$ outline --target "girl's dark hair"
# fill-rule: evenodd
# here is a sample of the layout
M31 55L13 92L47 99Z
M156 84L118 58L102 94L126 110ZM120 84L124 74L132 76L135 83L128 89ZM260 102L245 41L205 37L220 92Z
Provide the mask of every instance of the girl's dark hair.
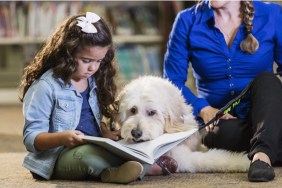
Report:
M24 73L20 84L21 94L20 99L23 103L23 99L27 91L33 82L38 79L48 70L52 68L54 72L54 76L62 79L66 84L70 82L72 74L77 70L78 64L74 58L74 54L85 47L93 46L110 47L98 70L93 76L97 85L97 95L101 112L104 116L109 117L111 116L111 110L110 105L114 102L117 88L114 78L116 74L116 65L114 61L115 54L113 44L112 34L110 29L107 24L102 18L93 24L97 28L97 33L86 33L82 31L80 27L76 25L77 23L76 17L83 16L86 15L77 15L68 18L59 26L36 55L32 62L24 69Z
M240 10L243 22L245 27L246 33L247 34L245 39L240 43L240 46L241 50L247 53L252 54L257 51L257 50L259 47L259 43L256 38L252 35L253 24L252 22L254 17L254 13L253 0L244 0L240 2L241 4L241 8ZM198 0L196 3L195 13L201 6L200 5L200 4L202 1L203 0Z

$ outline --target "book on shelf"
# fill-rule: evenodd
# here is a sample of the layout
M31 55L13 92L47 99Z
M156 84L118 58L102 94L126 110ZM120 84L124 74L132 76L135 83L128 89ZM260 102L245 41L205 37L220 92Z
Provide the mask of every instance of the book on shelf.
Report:
M14 20L11 19L11 14L15 14L15 4L14 2L10 3L6 2L0 2L0 37L11 37L15 35L15 24Z
M158 7L150 6L135 7L137 6L130 8L130 11L132 15L133 22L135 23L135 33L140 34L154 35L159 34L159 27L158 22L159 24L159 18L156 16L159 14L157 8Z
M25 37L26 33L27 18L27 14L26 12L27 6L26 4L22 2L18 2L18 4L16 6L16 17L14 19L16 23L16 33L17 31L16 37L20 37L21 38Z
M149 66L150 71L151 69L151 74L158 76L160 76L162 75L161 62L162 62L161 57L161 48L158 46L150 46L145 48L146 51L146 55Z
M121 6L118 6L114 7L110 7L108 8L108 12L111 24L112 25L113 25L114 30L114 34L121 35L133 35L134 33L134 24L131 18L130 12L129 12L127 7Z
M129 50L131 61L133 65L133 78L137 78L139 76L149 74L151 73L151 71L149 67L148 60L147 62L145 47L141 45L133 45Z
M83 4L80 11L82 13L89 12L93 12L95 13L104 19L104 20L108 21L109 20L108 16L109 17L107 10L107 7L100 3L95 1L83 1Z
M16 38L22 37L33 38L45 38L49 36L61 22L69 16L75 15L81 13L88 11L95 12L107 20L106 15L106 7L101 3L94 2L76 1L67 2L65 1L0 1L0 37L4 37L9 38L13 37Z
M132 60L131 62L130 52L128 46L120 46L117 50L116 56L118 65L119 67L119 71L121 78L121 79L128 80L132 79L133 78L133 74L134 70Z
M161 54L161 50L159 46L152 46L146 47L142 45L122 45L117 48L117 59L116 59L119 66L119 72L122 79L129 80L136 78L139 76L144 75L154 75L159 76L162 74L161 71L161 60L160 58Z
M82 135L82 139L88 142L102 147L116 155L125 160L132 160L137 161L143 163L152 164L161 156L182 142L198 130L197 128L188 131L173 133L166 133L160 136L153 140L139 143L128 143L123 139L117 142L107 138L97 137Z

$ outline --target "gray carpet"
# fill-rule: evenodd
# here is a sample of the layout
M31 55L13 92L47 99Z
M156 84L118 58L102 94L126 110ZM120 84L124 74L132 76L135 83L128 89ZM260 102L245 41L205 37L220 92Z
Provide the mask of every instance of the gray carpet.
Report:
M25 150L22 143L22 125L23 121L21 109L21 106L0 106L0 162L1 167L0 174L0 188L39 188L44 187L48 188L57 187L57 188L64 187L70 188L75 187L86 187L90 188L109 187L142 187L140 188L153 187L171 188L180 187L197 187L201 188L214 187L235 188L233 187L263 188L282 187L282 168L275 168L276 176L275 180L267 183L254 183L248 182L247 175L246 173L208 173L188 174L190 173L182 174L174 174L170 176L159 176L145 177L142 181L138 181L128 185L110 184L104 184L99 182L91 181L38 181L34 180L26 169L22 167L22 162L25 154Z
M201 188L214 187L224 187L228 188L241 187L267 188L276 187L282 187L282 168L275 168L276 176L275 180L271 182L265 183L254 183L248 182L246 173L204 173L192 174L188 173L182 174L174 174L170 176L147 176L141 181L137 181L128 185L110 184L106 184L98 182L92 181L64 181L60 180L52 181L39 181L32 179L31 175L26 169L21 166L23 158L26 153L20 152L18 153L14 152L12 153L0 153L0 164L2 168L0 172L0 187L7 188L18 188L16 187L25 188L39 188L44 187L48 188L55 187L66 187L70 188L75 187L86 187L90 188L109 187L158 187L166 188L185 187L197 187Z

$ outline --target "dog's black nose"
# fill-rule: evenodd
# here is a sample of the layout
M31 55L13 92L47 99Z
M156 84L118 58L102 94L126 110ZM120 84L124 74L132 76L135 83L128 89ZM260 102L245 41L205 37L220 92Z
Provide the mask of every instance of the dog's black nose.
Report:
M133 137L137 139L141 137L142 135L142 131L139 129L132 129L131 133Z

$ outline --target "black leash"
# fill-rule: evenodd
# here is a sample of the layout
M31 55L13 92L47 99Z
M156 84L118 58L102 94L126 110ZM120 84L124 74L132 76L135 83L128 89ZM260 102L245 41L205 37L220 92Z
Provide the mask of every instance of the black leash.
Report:
M224 115L228 113L233 109L240 103L242 98L245 97L246 94L250 89L252 85L254 80L252 80L242 91L238 96L231 100L223 107L216 113L215 117L213 117L210 121L205 124L206 123L201 124L199 128L199 131L204 128L208 126L209 125L213 124L217 121ZM274 75L282 75L282 71L280 72L274 73Z

